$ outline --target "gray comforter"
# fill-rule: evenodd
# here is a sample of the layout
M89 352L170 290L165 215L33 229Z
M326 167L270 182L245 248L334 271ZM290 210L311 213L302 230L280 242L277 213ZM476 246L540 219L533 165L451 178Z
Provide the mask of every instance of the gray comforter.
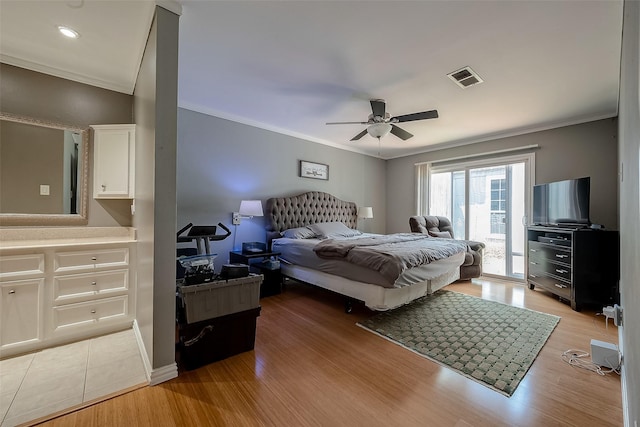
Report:
M338 258L379 272L386 278L392 282L406 269L426 264L467 250L466 243L452 239L434 238L427 235L411 233L397 233L399 234L384 235L343 240L331 239L323 240L314 247L314 251L319 257L329 259Z

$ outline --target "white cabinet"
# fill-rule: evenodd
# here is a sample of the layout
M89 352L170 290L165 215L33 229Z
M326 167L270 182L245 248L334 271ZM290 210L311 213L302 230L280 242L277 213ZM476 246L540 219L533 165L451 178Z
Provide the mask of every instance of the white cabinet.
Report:
M95 199L133 199L135 188L135 124L125 125L91 125L94 131L93 146L93 195Z
M58 249L53 254L53 283L51 321L47 322L51 336L60 336L73 335L87 331L96 331L116 325L129 323L134 319L130 309L135 295L131 292L130 279L131 275L129 261L134 245L101 245L89 248Z
M8 349L15 347L19 348L31 344L39 342L42 337L42 297L44 282L43 278L32 279L3 282L0 285L1 292L0 301L0 349L3 353Z
M135 317L135 263L136 241L94 242L89 243L71 242L23 248L0 247L0 358L107 333L130 327Z
M0 355L15 348L19 349L25 346L36 345L43 339L42 315L43 311L43 300L45 277L45 253L40 250L19 250L0 257Z

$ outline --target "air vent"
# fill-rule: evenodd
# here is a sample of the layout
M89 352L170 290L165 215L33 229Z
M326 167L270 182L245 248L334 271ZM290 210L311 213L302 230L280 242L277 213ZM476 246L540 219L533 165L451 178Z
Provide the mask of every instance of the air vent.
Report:
M483 82L479 75L475 72L469 67L465 67L455 71L446 75L455 82L459 86L463 89Z

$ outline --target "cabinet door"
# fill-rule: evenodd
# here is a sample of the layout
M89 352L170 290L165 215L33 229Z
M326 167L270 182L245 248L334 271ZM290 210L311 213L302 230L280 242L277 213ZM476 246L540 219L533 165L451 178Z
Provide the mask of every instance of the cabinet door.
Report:
M134 154L135 132L131 125L127 126L94 127L94 198L120 198L125 199L134 197Z
M1 291L0 304L1 309L0 322L0 347L4 348L8 346L23 344L41 339L41 330L40 326L42 309L41 304L41 295L44 284L44 279L34 279L1 283L0 287Z

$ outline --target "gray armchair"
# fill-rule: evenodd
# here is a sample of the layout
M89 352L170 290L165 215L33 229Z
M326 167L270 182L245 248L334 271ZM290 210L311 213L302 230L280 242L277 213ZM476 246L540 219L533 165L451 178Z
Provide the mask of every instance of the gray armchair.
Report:
M410 227L412 232L427 234L437 238L455 238L451 222L448 218L440 216L412 216L409 220ZM467 280L478 277L482 274L482 253L485 247L485 243L465 240L468 246L464 261L460 268L460 280Z

